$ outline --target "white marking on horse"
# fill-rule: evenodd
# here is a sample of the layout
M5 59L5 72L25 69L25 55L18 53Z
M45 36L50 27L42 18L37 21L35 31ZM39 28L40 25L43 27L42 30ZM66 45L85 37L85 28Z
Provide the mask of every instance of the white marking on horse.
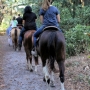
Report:
M43 71L45 75L45 77L46 83L48 79L49 81L50 77L48 66L47 63L48 63L48 59L47 58L45 67L43 67ZM50 84L47 83L47 90L50 90Z
M32 64L35 68L35 72L37 72L37 67L39 66L35 65L35 62L32 62ZM32 61L35 61L35 59L33 55L32 56Z
M32 65L30 62L30 60L27 61L29 62L27 62L29 70L33 70Z
M61 84L61 90L65 90L64 85L64 83L60 82Z
M55 87L54 80L54 73L55 72L51 71L51 76L50 85L51 87Z
M49 77L50 79L49 71L48 70L47 61L49 60L46 60L46 64L44 68L43 66L43 71L45 75L45 79L48 80Z

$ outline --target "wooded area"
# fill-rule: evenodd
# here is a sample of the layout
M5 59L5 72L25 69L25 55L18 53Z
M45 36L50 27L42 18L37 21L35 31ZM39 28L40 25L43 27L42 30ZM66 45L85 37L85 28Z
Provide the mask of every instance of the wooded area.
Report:
M5 14L10 15L17 14L19 12L23 12L22 8L27 5L32 5L35 10L35 11L39 9L40 5L42 0L19 0L21 1L17 0L0 0L0 25L3 19ZM90 0L53 0L54 4L59 8L60 8L61 11L61 7L63 9L64 8L68 8L69 11L71 15L71 17L75 18L77 10L76 9L78 6L78 9L81 9L81 11L84 6L89 6L90 4Z
M71 55L75 55L79 53L82 53L89 52L90 50L89 46L90 44L89 36L88 36L90 32L90 0L53 0L53 5L55 5L60 11L60 15L61 19L60 26L65 35L66 40L67 50L68 55L66 56ZM28 5L32 6L33 11L37 14L37 17L39 12L39 11L42 0L0 0L0 32L3 28L4 31L8 27L10 19L13 17L11 16L17 15L19 13L23 14L23 10L26 5ZM38 17L37 22L37 26L40 26L40 22Z

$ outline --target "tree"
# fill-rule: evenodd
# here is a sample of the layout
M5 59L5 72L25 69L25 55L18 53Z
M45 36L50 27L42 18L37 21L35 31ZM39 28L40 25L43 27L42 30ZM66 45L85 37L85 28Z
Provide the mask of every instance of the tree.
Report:
M0 0L0 25L2 22L2 20L4 16L5 10L4 12L5 4L5 0Z

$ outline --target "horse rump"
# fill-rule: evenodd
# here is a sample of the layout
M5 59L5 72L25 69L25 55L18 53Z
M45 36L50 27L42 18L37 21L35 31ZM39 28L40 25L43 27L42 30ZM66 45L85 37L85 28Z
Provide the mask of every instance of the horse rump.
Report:
M16 28L13 28L11 31L11 35L13 46L13 47L15 50L15 52L17 48L18 50L18 41L20 33L20 29Z

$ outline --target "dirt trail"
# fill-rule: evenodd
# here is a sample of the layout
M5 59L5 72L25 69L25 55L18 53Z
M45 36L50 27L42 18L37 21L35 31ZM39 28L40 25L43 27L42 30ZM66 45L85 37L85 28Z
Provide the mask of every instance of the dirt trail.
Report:
M4 36L0 36L0 90L46 90L46 84L47 83L43 82L43 74L42 70L41 61L40 64L38 66L38 71L37 73L28 71L27 67L27 63L26 61L24 49L22 47L22 51L21 52L15 51L14 50L11 46L10 48L7 41L7 38L5 34ZM90 90L90 66L89 68L90 63L90 59L87 58L87 55L83 56L73 57L69 59L67 59L65 64L66 69L65 74L65 86L66 90ZM50 89L53 90L60 90L60 86L59 75L58 73L56 74L55 75L55 81L56 87Z
M22 47L22 51L21 52L15 51L14 51L13 47L9 47L7 40L7 37L5 36L1 36L0 38L2 46L1 45L3 53L2 62L2 76L1 76L3 80L3 81L0 87L2 90L45 90L46 86L46 85L43 81L43 76L41 63L39 66L38 64L38 72L36 73L37 72L32 72L28 71L27 67L27 63L26 61L24 49ZM55 90L55 89L56 88L52 89ZM33 63L34 65L34 62Z

